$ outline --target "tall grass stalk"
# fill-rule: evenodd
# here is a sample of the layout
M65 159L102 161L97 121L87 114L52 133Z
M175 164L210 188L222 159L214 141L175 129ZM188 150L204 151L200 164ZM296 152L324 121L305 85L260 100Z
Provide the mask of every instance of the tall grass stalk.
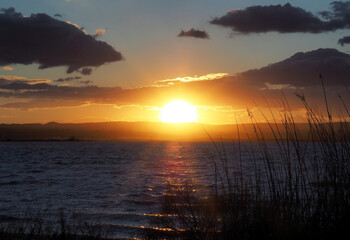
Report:
M287 101L283 102L284 109L277 118L272 111L266 113L260 110L274 139L274 143L268 142L265 138L261 123L249 112L250 124L241 123L249 141L244 143L240 143L240 135L244 134L237 126L238 141L235 145L234 157L229 158L219 145L213 141L216 153L216 157L209 158L215 180L212 187L208 192L196 191L196 187L189 183L177 188L169 187L163 203L163 211L168 217L152 224L169 231L147 232L145 238L152 239L292 239L300 238L305 239L341 239L343 235L348 236L348 228L350 224L350 135L348 118L350 114L344 100L340 97L345 112L349 115L341 117L339 122L335 122L327 98L325 88L323 87L327 116L325 117L314 107L309 104L303 94L297 95L306 109L308 128L305 142L305 135L298 127ZM253 127L255 136L248 135L247 128ZM243 161L243 153L248 161ZM278 117L282 125L277 121Z
M98 221L93 222L85 220L81 215L72 213L69 217L63 209L58 209L55 214L50 208L45 208L34 210L29 208L20 216L0 225L0 239L3 240L108 240L109 235L107 229Z

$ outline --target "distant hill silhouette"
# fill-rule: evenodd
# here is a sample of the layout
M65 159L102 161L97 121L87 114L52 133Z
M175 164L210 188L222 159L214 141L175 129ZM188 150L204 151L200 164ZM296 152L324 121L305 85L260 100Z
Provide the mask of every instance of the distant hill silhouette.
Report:
M179 124L174 124L151 122L114 122L86 123L72 124L51 122L46 124L0 124L0 140L3 141L91 141L211 141L211 138L216 141L227 141L238 140L237 135L237 125L213 125L193 123ZM239 124L240 138L241 141L248 141L247 134L253 140L255 140L255 133L252 125L248 124L244 126ZM260 128L264 133L265 140L274 140L273 136L267 124L260 124ZM306 136L307 124L297 124L300 131ZM278 128L283 129L280 124Z

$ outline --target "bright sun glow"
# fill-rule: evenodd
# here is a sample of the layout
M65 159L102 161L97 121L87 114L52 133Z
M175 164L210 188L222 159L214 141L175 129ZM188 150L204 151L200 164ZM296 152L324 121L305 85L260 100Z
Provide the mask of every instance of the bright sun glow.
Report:
M198 115L196 107L185 101L181 100L175 100L167 104L161 109L159 117L162 122L169 123L176 123L193 122L197 122L198 118Z

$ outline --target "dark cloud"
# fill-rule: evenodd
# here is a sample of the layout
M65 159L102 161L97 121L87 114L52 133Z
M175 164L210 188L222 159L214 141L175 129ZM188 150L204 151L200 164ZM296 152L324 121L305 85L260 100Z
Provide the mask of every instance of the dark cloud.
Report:
M345 53L340 52L334 49L320 49L304 53L302 51L283 61L269 65L260 69L251 70L240 74L246 81L254 81L255 84L263 84L267 83L272 84L288 84L297 87L312 87L320 84L320 80L317 76L321 74L328 80L325 84L332 86L344 86L344 84L349 83L350 69L350 55Z
M338 40L338 44L342 45L343 46L346 44L350 44L350 36L345 36L347 37L344 37Z
M288 3L284 5L254 6L241 10L232 10L222 17L214 18L210 23L226 27L230 27L234 31L245 34L254 33L262 33L272 31L283 33L294 33L298 32L307 33L318 33L338 30L339 29L350 28L350 2L339 2L339 1L331 3L331 10L321 12L320 14L325 20L321 19L316 15L301 8L295 7Z
M341 1L335 1L330 4L331 6L331 11L324 11L320 12L320 15L325 18L329 20L336 21L340 22L340 24L345 26L349 26L350 20L350 2L348 1L343 2Z
M0 77L0 84L3 84L15 82L22 82L30 84L45 83L49 83L52 81L48 79L29 79L25 77L17 76L13 76L3 75L1 76Z
M81 79L81 77L79 76L75 76L77 77L70 77L64 78L60 78L56 80L53 81L55 82L69 82L75 80Z
M86 68L82 68L79 72L83 75L90 75L91 74L93 70L90 68L84 67Z
M57 13L58 14L53 15L56 17L62 17L62 15Z
M209 39L209 37L208 33L204 30L197 30L193 28L191 28L191 29L187 31L183 31L183 29L178 35L178 37L191 37L203 39Z
M340 106L338 101L337 94L343 95L345 102L350 102L347 88L350 84L350 55L338 51L334 49L318 49L318 50L302 53L298 53L287 59L261 68L248 71L232 76L223 76L219 74L217 79L192 81L186 82L180 81L153 87L146 87L130 89L123 89L119 87L107 87L89 86L90 82L81 82L86 86L59 86L36 80L21 79L17 77L4 79L0 77L0 97L12 99L18 99L14 102L8 101L3 107L24 109L29 108L50 107L54 106L79 105L90 103L125 105L137 105L160 106L174 99L182 99L190 101L193 105L212 106L231 106L238 109L249 107L266 106L266 99L270 102L280 102L284 94L289 97L290 105L293 109L302 108L302 104L295 96L295 92L303 92L313 103L322 105L323 95L319 73L323 76L327 92L335 98L335 106Z
M78 82L85 85L89 85L93 83L93 81L89 80L82 80L84 81L80 81Z
M87 34L78 27L73 24L55 19L43 13L33 14L29 17L25 17L20 13L16 12L13 7L8 9L1 9L0 14L0 65L4 66L12 64L29 64L36 63L40 64L39 68L41 69L58 66L68 66L67 73L71 73L85 67L97 67L106 63L122 60L122 55L105 42L96 40L93 36Z
M54 86L52 85L51 85L46 82L39 81L30 79L17 79L11 80L4 78L0 78L0 89L5 90L15 91L28 90L46 90L52 87ZM7 93L3 93L6 95L3 96L7 96Z
M85 104L85 102L80 102L76 100L61 100L63 99L58 100L42 101L42 99L34 99L36 100L32 100L24 102L14 102L1 105L1 107L11 109L27 110L34 109L56 108L80 106Z

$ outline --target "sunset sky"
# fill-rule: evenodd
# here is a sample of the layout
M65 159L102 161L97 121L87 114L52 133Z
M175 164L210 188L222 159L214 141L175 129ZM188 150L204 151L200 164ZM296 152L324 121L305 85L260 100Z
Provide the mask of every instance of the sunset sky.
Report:
M247 108L253 111L270 107L276 112L280 111L282 97L286 96L298 121L302 121L304 114L301 102L293 95L303 92L312 104L322 104L323 98L319 75L322 74L335 113L342 113L337 94L343 96L345 102L349 100L350 54L350 1L306 0L287 1L239 0L83 0L1 0L0 7L0 123L92 122L109 121L159 121L160 108L173 100L185 100L198 108L198 122L214 124L234 123L236 115L244 122L247 118Z

